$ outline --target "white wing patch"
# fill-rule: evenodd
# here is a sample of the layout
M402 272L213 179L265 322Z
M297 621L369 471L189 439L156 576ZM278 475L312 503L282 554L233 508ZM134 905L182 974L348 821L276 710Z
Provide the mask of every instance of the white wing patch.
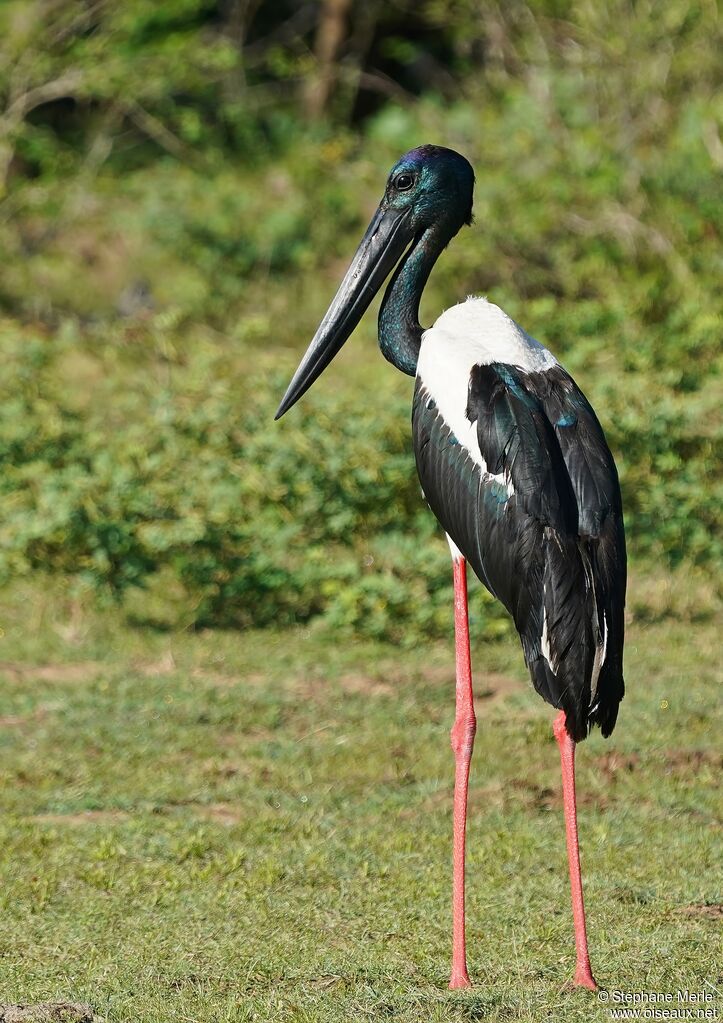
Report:
M556 676L557 672L558 663L553 657L549 643L547 624L547 612L543 608L543 625L541 637L541 651L553 675Z
M481 298L470 298L444 312L422 338L417 373L423 388L423 397L433 399L441 416L459 442L486 476L504 485L510 495L515 492L511 480L500 474L490 473L478 444L476 423L471 423L466 415L470 375L473 367L497 361L519 367L524 370L543 370L558 364L550 352L529 335L498 307Z
M431 355L430 349L444 349L443 358L455 358L468 366L498 362L516 366L526 371L542 371L557 365L557 361L550 351L525 331L500 308L481 297L470 297L466 301L446 310L423 336L420 358L420 367L424 357Z
M589 713L593 714L600 702L597 698L597 690L600 673L605 661L607 646L607 637L608 633L605 613L603 610L603 633L601 638L598 634L598 641L594 658L591 676L591 705Z

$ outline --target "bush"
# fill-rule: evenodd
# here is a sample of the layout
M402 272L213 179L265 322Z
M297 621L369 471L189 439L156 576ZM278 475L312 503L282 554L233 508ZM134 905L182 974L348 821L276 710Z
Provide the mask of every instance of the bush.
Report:
M722 497L715 456L720 444L720 223L717 54L713 7L674 1L661 5L538 3L447 5L428 0L407 11L351 5L356 27L339 59L345 70L325 118L312 123L299 116L315 32L313 19L297 23L294 4L253 6L242 42L229 9L191 0L168 17L146 2L79 6L62 0L47 19L41 4L26 19L16 3L1 14L0 129L0 301L10 317L1 330L0 567L5 578L38 570L81 579L121 600L157 588L156 612L192 624L241 626L321 619L362 632L409 639L450 628L448 555L438 529L420 499L409 443L409 383L371 355L373 318L367 317L342 357L287 421L271 422L277 399L324 309L400 151L424 141L442 142L468 154L476 168L475 227L461 231L434 271L421 308L424 323L469 293L487 294L559 355L598 409L620 468L631 557L639 567L710 566L721 555L717 529ZM379 68L407 90L405 101L355 93L362 82L387 82ZM508 627L498 605L479 595L473 609L489 632Z
M120 599L132 589L147 587L158 576L181 591L182 620L188 624L241 627L309 621L318 617L361 634L409 642L450 631L450 560L438 527L421 498L410 445L408 385L381 364L372 404L366 386L316 387L293 414L275 425L272 416L286 379L261 365L252 377L243 372L250 354L240 355L224 340L196 337L186 353L169 360L157 356L162 332L117 333L101 345L81 340L71 327L56 336L16 332L11 324L4 332L3 418L0 445L4 467L0 484L1 568L6 578L39 569L82 579ZM614 447L623 453L621 464L631 549L635 554L703 562L716 556L715 539L708 526L717 510L710 486L705 485L710 443L706 402L661 401L651 422L650 395L617 394L610 385L604 406ZM503 610L479 589L472 613L491 635L507 627Z

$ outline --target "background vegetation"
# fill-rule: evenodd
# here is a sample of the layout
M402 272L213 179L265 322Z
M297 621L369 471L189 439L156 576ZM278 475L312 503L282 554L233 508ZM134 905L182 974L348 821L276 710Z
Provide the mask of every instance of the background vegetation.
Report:
M5 3L0 10L0 239L6 254L0 282L3 351L0 504L2 578L48 570L127 598L134 615L173 623L248 626L316 619L409 641L447 628L448 558L419 493L409 452L409 382L393 374L375 352L372 314L330 374L284 423L270 419L284 384L323 311L398 153L426 139L460 148L477 167L476 222L444 255L425 300L426 321L469 293L486 293L559 353L598 407L620 465L633 564L709 569L719 551L714 525L721 501L712 454L719 433L720 169L717 20L713 3L384 4L124 1ZM492 631L506 628L498 610L480 596L475 616ZM138 599L155 586L164 600Z
M475 587L473 621L479 719L470 826L471 993L447 994L451 679L449 554L417 485L409 436L410 383L378 356L373 313L301 405L274 425L275 407L379 198L389 166L409 146L432 141L461 149L477 168L476 220L443 255L423 299L423 323L472 292L489 295L559 355L597 407L620 467L632 566L626 669L629 691L612 741L593 735L579 752L582 842L594 960L603 985L626 990L708 990L721 908L714 828L720 771L718 572L720 553L721 108L720 27L714 0L358 0L5 0L0 3L0 858L0 997L15 1001L84 1000L112 1023L381 1020L606 1020L605 1007L564 987L572 962L557 766L548 710L526 686L518 644L501 609Z

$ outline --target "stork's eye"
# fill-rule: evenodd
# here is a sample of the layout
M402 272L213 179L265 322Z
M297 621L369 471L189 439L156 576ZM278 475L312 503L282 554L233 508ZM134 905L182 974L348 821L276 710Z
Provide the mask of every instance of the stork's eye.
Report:
M414 183L414 178L413 174L402 172L395 178L393 183L395 188L399 191L405 191L410 189Z

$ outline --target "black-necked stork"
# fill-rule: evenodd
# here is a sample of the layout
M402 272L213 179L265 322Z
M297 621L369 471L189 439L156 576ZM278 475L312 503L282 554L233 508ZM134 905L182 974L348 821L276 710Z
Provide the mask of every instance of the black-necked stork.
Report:
M447 534L453 561L456 653L456 713L451 739L456 761L453 838L453 949L450 988L470 986L466 962L464 909L466 812L469 769L476 728L471 675L467 601L466 562L513 616L535 690L559 712L552 726L560 752L577 961L575 983L595 989L587 945L578 845L574 772L575 745L597 724L608 737L614 728L624 686L622 670L626 560L621 498L615 464L596 415L582 392L552 354L500 309L483 298L472 298L445 311L427 331L417 321L421 294L439 253L472 217L474 170L464 157L448 148L426 145L406 153L392 169L383 198L349 268L278 409L277 420L304 394L344 344L389 273L394 270L379 313L379 342L384 357L404 373L416 377L412 413L413 444L418 472L426 500Z

